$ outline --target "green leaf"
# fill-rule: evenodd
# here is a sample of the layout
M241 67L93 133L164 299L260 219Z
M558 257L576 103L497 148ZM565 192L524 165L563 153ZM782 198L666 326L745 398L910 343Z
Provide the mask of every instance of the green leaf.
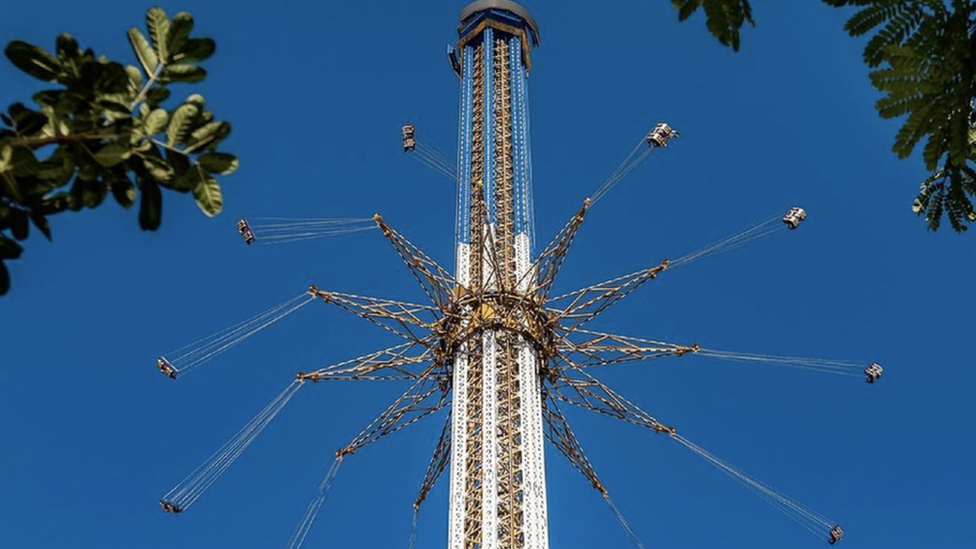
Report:
M140 227L144 230L149 231L153 231L157 230L161 222L162 198L161 192L158 186L154 182L143 179L140 180L141 190L141 197L139 219Z
M48 117L42 113L30 110L26 110L14 117L15 122L15 126L17 133L23 136L32 136L39 132L48 122Z
M179 55L174 56L173 61L192 61L197 62L202 61L212 56L216 48L216 44L212 39L206 38L198 38L196 39L189 39Z
M15 202L19 202L23 200L19 185L15 177L11 172L7 171L8 172L0 172L0 188Z
M684 21L694 14L695 11L701 7L702 0L672 0L673 7L679 11L679 21Z
M72 79L77 79L80 74L80 69L79 64L82 54L79 46L76 40L68 33L63 33L57 37L56 46L56 53L62 67L62 74L59 80L65 84L69 84ZM67 81L66 76L69 78Z
M154 156L144 156L143 163L148 172L157 183L164 184L172 180L175 174L173 168L164 159Z
M49 224L46 217L42 214L37 212L32 212L30 216L31 220L36 228L42 232L48 241L52 241L52 237Z
M125 160L130 156L130 152L128 144L121 141L114 141L100 148L94 155L95 160L101 165L108 168L116 166Z
M73 204L74 200L69 192L60 192L45 198L37 209L41 213L47 215L59 213L69 209L76 211L81 208L75 208Z
M121 103L119 100L123 98L118 94L112 94L110 99L109 96L102 96L105 98L97 100L97 106L106 111L106 115L113 114L127 116L131 115L131 112L127 104ZM119 118L117 117L109 117L112 118Z
M129 91L134 94L138 93L141 89L143 85L143 77L142 72L136 67L129 65L124 67L129 80Z
M0 260L14 259L18 259L22 252L22 247L16 242L0 234Z
M172 147L185 142L196 118L199 113L198 106L191 104L181 104L172 114L167 130L168 146Z
M228 175L239 169L239 161L237 157L231 154L223 153L210 153L202 156L197 159L198 163L203 169L212 174Z
M119 205L127 209L131 207L135 202L137 195L136 189L132 181L127 178L112 179L110 186L113 196Z
M29 235L29 216L26 211L19 209L13 209L11 212L11 231L15 239L22 241L27 239Z
M221 189L218 183L214 177L198 169L199 181L193 190L193 194L199 207L209 218L217 215L222 211L223 203Z
M179 12L173 17L169 34L168 49L171 56L178 57L181 53L186 44L193 27L194 23L193 17L188 12Z
M13 148L10 144L0 142L0 174L10 170L12 166Z
M145 103L151 108L155 108L159 106L170 97L171 93L167 87L152 87L146 95L146 99Z
M164 109L155 109L146 116L143 121L143 131L145 134L150 136L158 134L165 130L169 121L169 113Z
M76 40L68 33L63 33L58 36L56 43L56 50L59 60L63 63L77 59L81 54L80 48Z
M167 160L176 174L185 174L191 170L192 164L188 155L180 151L172 149L167 149L165 152ZM192 186L185 189L187 190L191 190Z
M170 31L171 27L169 18L163 9L159 7L152 7L147 11L146 18L147 26L150 36L155 47L155 51L160 62L164 64L168 63L169 59L169 51L168 47Z
M717 38L723 45L729 46L738 52L740 44L740 30L746 22L754 26L749 0L672 0L672 6L678 10L679 21L684 21L693 15L698 9L703 7L706 15L706 25L711 34Z
M10 285L9 273L3 261L4 260L0 260L0 295L4 295L8 293Z
M14 177L32 177L37 175L41 170L42 166L30 149L25 147L14 147L12 151L11 160L11 172Z
M56 187L64 186L69 183L75 171L75 155L61 147L59 147L45 160L41 164L40 169L37 174L37 178L50 182Z
M165 68L158 80L163 83L193 83L201 81L205 79L207 75L206 70L199 66L187 64L179 64L175 65L170 65Z
M90 63L84 66L82 71L83 79L87 71L93 69L95 82L92 87L95 92L106 94L126 94L129 90L130 77L124 66L119 63L110 62L108 63Z
M129 29L127 35L134 52L139 60L146 73L150 75L154 74L159 64L158 56L146 38L137 28L134 27Z
M195 130L191 135L188 145L191 150L196 151L217 143L225 138L230 134L231 128L230 124L226 122L210 122Z
M198 108L203 109L205 105L205 99L203 95L199 94L193 94L189 96L184 102L196 105Z
M50 81L55 81L62 71L61 64L58 59L42 48L20 41L16 40L9 43L4 52L13 64L23 71L41 80Z
M89 180L78 177L72 186L70 193L72 196L74 204L71 205L77 207L83 206L92 209L97 207L102 203L108 192L108 185L100 180Z

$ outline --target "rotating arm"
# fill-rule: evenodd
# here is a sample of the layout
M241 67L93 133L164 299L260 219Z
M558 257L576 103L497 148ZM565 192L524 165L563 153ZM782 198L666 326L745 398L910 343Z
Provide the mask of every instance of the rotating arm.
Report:
M457 284L450 274L418 248L384 222L380 215L376 214L374 218L378 226L382 230L384 235L391 243L398 254L421 285L424 291L435 305L441 310L446 310L450 303L452 290Z
M571 246L589 208L590 200L586 199L579 210L555 236L546 248L539 256L528 275L533 276L537 271L538 275L538 294L541 302L545 302L557 276L565 260L566 254Z
M562 370L555 381L551 384L551 397L558 401L570 404L650 429L657 433L676 435L675 429L664 424L592 376L583 371L569 359L563 358L572 365L572 372L580 377L568 376L569 370Z
M421 342L408 342L349 360L308 373L299 373L297 377L301 380L309 380L315 382L327 380L417 380L420 374L416 372L418 366L433 360L434 352L426 346L432 338L428 338ZM417 347L421 347L422 351L419 355L414 352ZM432 376L443 375L443 372L431 372Z
M645 283L656 278L658 274L666 270L670 264L670 260L664 260L658 265L626 275L612 279L553 298L547 304L554 316L552 322L559 323L566 334L571 333L629 295Z
M699 345L686 346L619 335L579 329L575 331L585 338L575 342L566 337L562 337L557 347L559 353L572 360L574 365L581 368L587 368L673 356L679 357L689 353L697 353L700 349Z
M426 368L420 375L418 380L346 446L337 451L338 457L351 454L398 431L404 429L448 405L449 401L447 397L450 387L450 379L434 375L443 367L438 361Z
M451 429L452 425L452 415L449 411L445 423L436 445L418 495L414 503L415 509L419 508L444 472L450 462L452 447Z
M310 286L309 293L318 297L327 303L333 304L380 327L398 335L407 340L429 346L427 335L441 318L439 310L434 307L399 301L319 290L314 286Z
M558 405L557 401L544 392L543 397L543 419L545 423L545 436L562 455L582 474L588 479L594 488L602 493L606 494L607 490L599 479L592 465Z

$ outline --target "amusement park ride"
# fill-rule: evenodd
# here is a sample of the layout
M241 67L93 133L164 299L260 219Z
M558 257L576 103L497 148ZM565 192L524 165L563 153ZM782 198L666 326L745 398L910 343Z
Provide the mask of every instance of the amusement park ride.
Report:
M237 226L246 244L296 242L379 228L421 286L431 303L418 304L324 290L313 286L297 297L157 361L158 369L174 380L315 300L327 302L399 336L404 343L312 372L298 373L294 382L222 448L160 500L164 511L179 513L188 509L235 461L305 383L334 380L403 381L410 387L348 444L340 448L288 547L300 547L344 458L443 409L450 410L414 504L415 514L439 478L450 470L449 549L546 549L548 542L544 438L575 467L605 499L636 546L644 547L620 514L562 412L562 405L576 406L632 423L680 444L747 487L808 530L833 545L845 536L841 526L714 456L591 375L593 367L668 357L701 356L740 361L773 363L877 381L883 373L881 365L716 351L693 344L677 344L588 330L586 324L641 287L681 265L802 225L807 213L798 206L693 253L561 295L552 292L567 253L589 209L649 155L666 147L679 134L667 124L657 124L536 257L533 248L532 174L527 85L531 47L540 45L539 27L524 8L507 0L479 0L462 10L458 44L447 53L461 84L457 167L434 148L419 140L413 124L402 127L403 150L455 181L458 186L455 272L449 273L377 215L372 219L241 219Z

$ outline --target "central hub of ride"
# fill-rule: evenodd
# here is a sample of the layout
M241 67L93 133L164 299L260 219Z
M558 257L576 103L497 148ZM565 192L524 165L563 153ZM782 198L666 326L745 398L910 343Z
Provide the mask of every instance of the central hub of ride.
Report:
M457 299L452 303L451 314L446 315L440 330L445 356L452 356L469 340L487 330L504 332L513 337L522 338L534 348L540 357L552 357L555 352L557 323L554 315L546 311L535 295L527 295L517 292L501 291L478 294L459 286L456 291Z

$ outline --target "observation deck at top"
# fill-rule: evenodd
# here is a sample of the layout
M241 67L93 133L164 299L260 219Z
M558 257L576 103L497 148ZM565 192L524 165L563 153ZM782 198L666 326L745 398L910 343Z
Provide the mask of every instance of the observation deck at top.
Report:
M541 39L538 26L531 14L522 6L509 0L478 0L465 7L460 13L460 24L458 28L459 41L457 45L457 51L464 52L464 46L481 37L485 29L490 28L519 37L522 44L522 59L527 70L531 67L530 51L532 46L541 46Z

